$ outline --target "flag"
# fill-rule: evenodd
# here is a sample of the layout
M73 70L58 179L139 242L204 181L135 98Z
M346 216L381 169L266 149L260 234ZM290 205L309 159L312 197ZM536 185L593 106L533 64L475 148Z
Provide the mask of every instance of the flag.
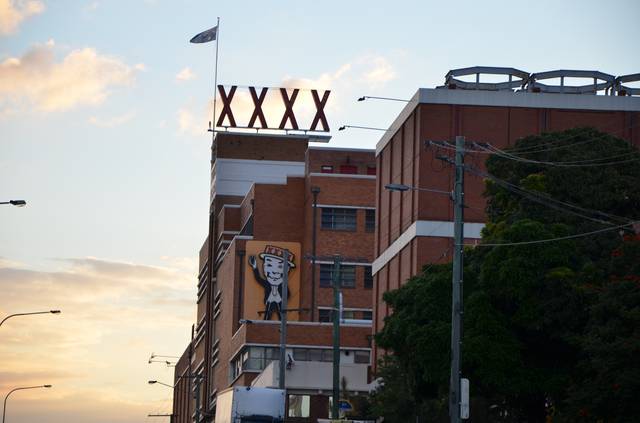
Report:
M206 43L211 41L216 40L217 36L218 27L216 24L216 26L212 28L202 32L194 36L190 41L192 43Z

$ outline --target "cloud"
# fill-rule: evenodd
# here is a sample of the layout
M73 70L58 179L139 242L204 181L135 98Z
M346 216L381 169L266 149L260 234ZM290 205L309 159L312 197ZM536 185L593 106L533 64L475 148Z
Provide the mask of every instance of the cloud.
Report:
M309 89L328 90L332 91L330 99L324 109L328 120L332 122L331 115L337 113L353 101L355 90L375 90L385 86L389 82L397 78L397 74L389 60L382 56L376 55L363 55L339 66L333 71L325 72L314 78L296 78L289 76L283 77L279 86L286 88L301 88L294 106L295 115L299 126L309 128L316 112L316 108ZM182 107L178 112L178 126L181 133L197 136L201 135L212 115L211 105L195 110L191 107ZM232 107L234 118L239 126L246 126L254 110L253 100L247 89L238 88L232 101ZM269 127L278 127L285 109L282 100L280 92L276 90L270 90L261 106ZM217 98L216 114L218 117L222 108L221 100Z
M176 80L181 81L186 81L191 80L195 78L195 75L189 67L187 67L183 69L176 75Z
M170 410L170 404L153 402L162 394L147 387L145 381L153 378L172 382L172 370L163 365L147 364L151 351L169 355L180 355L189 340L189 328L195 320L196 278L193 263L198 263L196 258L164 257L161 266L86 257L55 259L47 270L35 270L5 258L0 259L0 318L18 312L60 309L63 313L13 317L2 324L0 349L3 365L0 371L0 396L19 383L53 384L54 389L26 393L12 400L11 412L15 421L38 421L42 419L53 422L77 421L132 422L154 409ZM105 414L102 421L93 417L101 410L117 410Z
M371 89L375 89L379 86L383 85L392 80L397 76L390 62L383 57L378 56L378 57L367 58L371 68L363 74L364 81L368 84Z
M91 116L88 120L89 123L96 126L105 128L109 128L121 125L129 121L135 117L136 113L134 110L119 116L115 116L110 118L100 118L95 116Z
M178 125L180 132L184 133L185 132L193 132L193 128L195 121L195 119L192 112L185 108L181 108L183 109L178 110L177 115ZM200 132L202 131L197 131Z
M110 95L112 87L132 85L136 69L116 58L99 54L94 48L85 48L71 51L61 62L55 62L54 51L54 44L52 40L45 45L39 45L32 48L19 58L11 57L0 63L0 108L15 110L23 110L32 107L42 112L54 112L63 111L82 105L99 105Z
M45 9L44 3L42 1L34 0L0 0L0 34L7 35L15 32L22 21L31 16L42 13Z

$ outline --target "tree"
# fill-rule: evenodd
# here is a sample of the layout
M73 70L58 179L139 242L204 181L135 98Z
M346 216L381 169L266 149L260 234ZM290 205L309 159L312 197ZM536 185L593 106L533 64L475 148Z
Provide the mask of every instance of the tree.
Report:
M628 223L640 209L640 153L624 141L588 128L578 129L521 139L511 150L491 156L486 163L489 176L486 181L487 212L488 222L482 236L482 247L465 252L465 303L463 349L463 372L472 382L472 398L479 406L473 410L474 421L498 421L539 422L556 409L556 420L626 421L624 416L636 410L629 396L638 391L639 365L633 361L638 339L638 257L630 244L621 244L620 231L629 231ZM403 383L415 409L420 410L426 404L441 404L445 409L448 392L450 320L450 265L435 266L384 297L393 312L376 338L378 344L394 355L381 365L382 380ZM396 404L385 385L376 393L380 406ZM602 230L593 236L570 238L577 234ZM588 382L592 378L608 388L598 388ZM630 262L623 266L619 261L624 257ZM550 239L554 242L530 243Z

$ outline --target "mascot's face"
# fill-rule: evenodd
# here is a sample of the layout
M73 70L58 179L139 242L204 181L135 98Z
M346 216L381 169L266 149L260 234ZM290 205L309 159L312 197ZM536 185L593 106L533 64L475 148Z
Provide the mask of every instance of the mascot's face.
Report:
M270 256L265 256L263 268L264 274L268 282L272 285L280 285L283 281L283 268L284 260Z

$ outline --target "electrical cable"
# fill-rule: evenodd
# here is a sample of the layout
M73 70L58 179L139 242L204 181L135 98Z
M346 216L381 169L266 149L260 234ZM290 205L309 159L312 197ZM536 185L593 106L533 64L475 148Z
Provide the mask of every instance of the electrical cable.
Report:
M497 148L490 144L487 144L489 148L483 147L479 145L478 146L490 154L494 154L500 157L507 159L524 163L546 165L560 167L591 167L626 163L640 160L640 154L636 152L627 152L625 154L586 160L561 162L552 162L533 160L515 156L506 151ZM599 161L622 157L626 157L628 156L639 156L632 159L619 161L599 163Z
M540 240L518 242L500 243L481 243L476 245L472 244L462 244L466 246L483 247L510 246L525 245L543 243L578 238L606 232L631 226L635 223L629 223L627 224L619 225L614 227L606 228L588 232L579 234L572 235L561 237L552 238Z
M624 217L615 215L597 210L590 209L570 203L556 199L538 192L530 191L483 171L465 166L465 169L471 173L490 179L507 190L523 196L531 200L558 210L563 211L600 223L612 225L616 223L595 218L581 214L572 210L568 210L561 207L564 206L573 209L579 210L585 213L589 213L607 217L628 223L634 220ZM553 207L550 203L556 203Z

